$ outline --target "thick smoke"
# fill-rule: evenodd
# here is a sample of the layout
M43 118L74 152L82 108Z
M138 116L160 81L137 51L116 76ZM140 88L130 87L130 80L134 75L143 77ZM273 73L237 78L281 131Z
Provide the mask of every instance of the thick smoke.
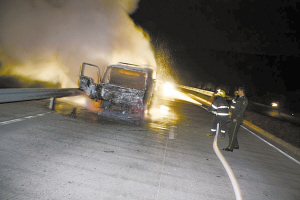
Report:
M141 28L136 26L133 21L128 15L136 10L138 5L138 0L29 0L0 0L0 60L2 68L0 74L25 77L34 80L49 81L55 83L60 83L62 87L77 87L79 68L82 62L92 63L102 67L120 62L151 65L156 68L154 54L148 36Z

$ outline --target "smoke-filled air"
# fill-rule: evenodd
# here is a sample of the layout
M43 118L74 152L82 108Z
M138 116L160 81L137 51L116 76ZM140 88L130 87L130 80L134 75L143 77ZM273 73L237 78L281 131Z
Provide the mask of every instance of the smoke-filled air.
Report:
M139 0L22 0L0 0L0 79L15 80L26 80L48 82L58 85L63 88L77 87L79 69L82 62L92 63L101 67L122 62L151 65L156 68L156 63L148 34L143 31L141 27L137 27L129 15L138 9Z

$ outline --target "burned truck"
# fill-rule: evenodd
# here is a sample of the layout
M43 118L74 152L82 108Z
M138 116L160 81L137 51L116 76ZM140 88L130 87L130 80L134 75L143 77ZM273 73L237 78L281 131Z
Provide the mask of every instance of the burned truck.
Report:
M153 68L145 66L133 65L135 64L121 63L107 66L101 76L101 72L99 67L95 65L87 63L82 63L79 81L79 88L84 91L92 100L100 102L100 107L101 111L97 114L108 117L133 120L139 122L143 120L145 112L148 110L151 104L151 100L155 83L155 72ZM94 70L93 74L94 78L86 74L87 70Z

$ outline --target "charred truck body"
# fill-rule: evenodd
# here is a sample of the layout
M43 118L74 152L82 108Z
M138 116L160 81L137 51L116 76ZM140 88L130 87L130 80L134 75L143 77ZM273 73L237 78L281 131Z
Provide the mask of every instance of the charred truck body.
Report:
M123 63L108 66L104 71L101 79L100 74L100 68L94 64L82 63L79 83L79 88L87 93L90 98L96 101L101 101L100 106L101 110L98 114L110 117L140 121L144 118L144 114L150 105L155 82L154 75L155 71L151 68L131 64ZM90 76L85 75L85 73L90 67L95 69L97 75L96 79L98 79L96 83L94 81Z

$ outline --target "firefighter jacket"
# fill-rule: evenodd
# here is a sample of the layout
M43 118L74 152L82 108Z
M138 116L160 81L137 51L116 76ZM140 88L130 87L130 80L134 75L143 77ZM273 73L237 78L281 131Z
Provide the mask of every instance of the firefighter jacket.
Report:
M244 117L244 112L248 104L248 100L246 96L242 96L240 97L236 100L235 107L233 110L232 114L231 119L243 119Z
M217 116L228 116L229 106L225 98L223 97L217 97L212 104L208 109L209 113L210 112L214 110L216 111L214 112L216 115Z

